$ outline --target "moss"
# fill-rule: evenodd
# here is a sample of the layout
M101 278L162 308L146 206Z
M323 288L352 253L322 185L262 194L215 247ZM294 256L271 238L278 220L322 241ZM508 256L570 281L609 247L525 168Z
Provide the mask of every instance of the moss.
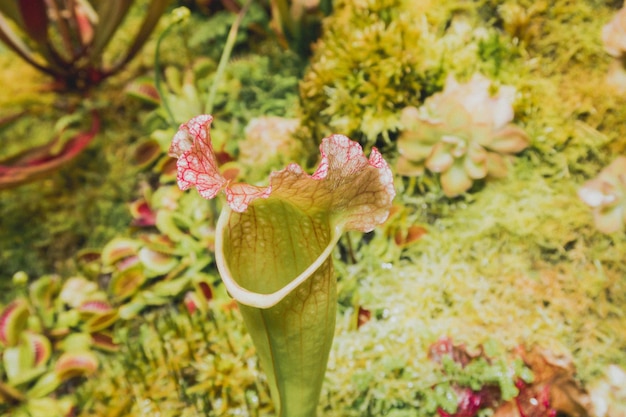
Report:
M78 391L81 404L80 416L138 416L158 414L165 416L211 416L227 414L269 416L271 411L268 388L263 381L258 382L258 367L250 339L243 329L243 323L238 313L229 303L218 302L205 314L189 315L175 308L169 308L149 313L142 324L117 331L116 338L120 341L121 349L114 361L104 362L99 378L92 378Z
M348 1L337 2L332 16L323 22L323 37L315 46L310 66L300 86L302 120L307 135L317 141L333 132L345 134L370 145L376 142L379 135L387 136L398 129L399 123L398 109L416 102L439 87L442 73L437 57L430 55L425 45L431 36L421 14L428 5L426 0L418 3L400 0L370 1Z
M623 350L626 346L626 336L619 330L626 325L624 310L624 266L621 253L626 249L626 240L623 236L607 237L594 233L589 213L576 196L569 180L544 180L538 172L528 173L525 178L495 183L481 191L480 198L457 204L454 211L434 222L425 237L399 254L385 249L388 244L386 238L377 234L370 243L359 248L357 264L341 270L344 283L340 288L354 288L360 305L373 312L371 321L355 331L350 318L352 311L344 309L331 357L325 406L329 411L327 415L356 415L366 409L377 415L383 415L402 401L419 398L439 380L434 366L426 356L429 345L443 335L453 335L454 340L474 348L493 339L509 351L521 344L528 346L538 345L573 358L580 380L587 382L595 380L611 362L626 365ZM402 374L396 375L385 368L390 352L402 361ZM416 211L408 220L419 224L425 221Z
M440 90L446 74L453 73L464 79L477 72L497 78L511 78L515 74L507 72L511 62L519 62L520 50L511 37L482 20L476 8L463 2L434 3L429 1L411 2L400 0L387 0L383 2L346 0L338 3L334 14L324 22L322 37L315 46L310 66L300 86L303 130L300 135L316 141L331 133L343 133L369 146L376 144L383 147L393 142L401 126L400 111L408 105L419 106L425 98Z

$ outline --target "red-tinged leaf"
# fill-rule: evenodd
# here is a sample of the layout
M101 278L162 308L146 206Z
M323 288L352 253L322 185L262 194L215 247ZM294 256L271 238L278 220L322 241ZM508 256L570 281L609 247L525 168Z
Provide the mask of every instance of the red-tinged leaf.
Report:
M137 79L128 84L125 89L125 92L132 97L137 98L147 103L155 105L159 105L161 103L161 99L157 89L154 84L153 79Z
M133 218L132 223L133 226L142 227L154 226L156 223L156 214L145 199L141 198L141 199L135 201L130 204L130 211Z
M471 355L463 344L458 345L454 345L449 337L442 337L436 342L429 347L429 356L431 360L438 363L442 363L442 358L445 356L450 356L453 361L458 363L464 367L474 358L480 355L483 351Z
M206 282L198 282L198 287L200 291L207 301L209 301L213 299L213 292L210 285Z
M30 343L32 351L34 354L34 366L45 365L50 357L52 353L52 349L51 344L49 340L46 336L38 334L32 333L26 333L25 337L28 343Z
M59 152L51 153L56 146L59 139L58 137L48 144L43 146L31 149L0 162L0 189L12 188L22 184L28 182L38 179L51 172L57 169L77 156L91 141L99 131L100 127L100 120L97 114L93 112L92 119L92 124L89 131L79 133L65 143L63 147Z
M527 385L522 382L518 382L517 386L520 391L519 395L515 399L521 417L555 417L557 413L556 410L551 407L550 400L550 387L547 385L540 386L534 385Z
M438 414L443 417L475 417L481 409L493 407L500 401L500 391L498 387L492 386L487 386L478 391L473 391L469 388L456 388L455 390L458 400L457 412L451 414L442 409L438 409Z
M105 266L116 265L118 270L123 270L130 265L119 265L120 262L126 259L133 258L136 260L128 263L132 264L131 265L137 263L137 254L142 243L134 239L118 237L112 240L102 249L101 258Z
M197 294L191 291L189 291L185 294L183 302L189 313L189 314L193 314L199 309L200 303L198 299Z
M39 43L45 43L48 39L48 33L49 21L46 4L45 0L18 0L18 5L25 31L31 38Z
M0 343L5 346L14 346L18 343L21 332L26 328L27 321L30 314L28 302L22 298L18 298L9 303L0 314Z
M372 314L370 310L366 309L361 306L359 306L357 316L357 329L359 328L371 320L371 316Z
M104 350L110 352L115 352L119 350L119 346L114 342L114 338L110 333L106 332L96 332L91 334L92 342L93 346L99 349Z
M93 300L91 301L86 301L78 307L78 311L82 313L89 314L97 315L110 313L113 309L107 301Z
M416 225L412 225L407 228L406 231L402 229L397 230L394 236L394 240L397 245L401 247L405 247L412 243L417 241L428 232L424 227Z
M565 354L557 355L547 350L536 349L527 353L522 352L523 359L533 372L534 378L532 384L527 385L519 382L520 395L517 399L518 406L522 417L553 417L556 413L576 417L592 415L590 398L575 379L575 369L571 358Z
M323 140L320 146L321 162L313 175L308 175L298 164L291 164L282 170L271 174L268 187L260 187L242 183L230 183L219 171L216 155L211 143L210 126L213 119L209 114L196 117L180 127L170 147L170 155L177 157L179 187L185 190L195 185L201 195L207 199L214 198L221 190L225 192L228 204L236 212L244 212L254 200L267 198L271 195L289 202L304 211L329 211L333 223L340 224L347 230L371 231L375 226L385 221L388 216L391 202L395 195L391 170L376 148L372 149L369 159L364 156L361 146L342 135L333 135Z
M180 126L179 130L174 137L169 151L170 155L178 158L177 167L178 171L177 178L179 187L183 190L195 186L202 197L209 199L214 198L226 184L226 179L219 173L217 160L211 142L209 130L213 117L209 115L201 115Z
M67 352L62 354L57 361L54 368L54 371L62 382L78 376L86 376L95 373L99 366L99 362L95 354L89 351L82 351L78 352Z
M163 153L161 147L157 141L153 139L149 139L144 141L143 141L136 146L133 153L133 161L136 166L141 169L144 169L152 165Z

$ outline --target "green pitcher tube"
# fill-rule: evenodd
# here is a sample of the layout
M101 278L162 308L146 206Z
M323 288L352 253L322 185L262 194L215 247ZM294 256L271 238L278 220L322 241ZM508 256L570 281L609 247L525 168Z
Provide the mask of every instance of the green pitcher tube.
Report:
M336 303L336 283L330 251L325 251L329 245L334 246L328 221L323 215L309 216L287 202L271 198L264 200L257 200L251 204L246 212L240 214L225 209L218 223L216 250L220 272L225 282L231 279L260 302L270 294L282 289L318 260L319 266L306 275L306 280L270 308L260 308L238 303L243 318L256 348L262 369L267 375L273 401L279 417L308 417L315 416L335 329Z

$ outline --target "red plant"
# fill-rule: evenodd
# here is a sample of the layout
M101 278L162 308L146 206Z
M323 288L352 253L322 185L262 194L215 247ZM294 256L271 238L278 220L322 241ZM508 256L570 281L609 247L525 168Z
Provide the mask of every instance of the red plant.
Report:
M0 190L14 187L19 185L42 177L46 174L57 169L62 165L70 161L77 155L87 146L100 130L100 119L96 112L92 112L92 123L89 131L80 132L63 144L62 148L56 152L56 149L60 140L60 135L47 144L39 147L32 148L6 159L0 161Z
M103 53L130 10L133 2L128 0L109 0L105 1L83 0L18 0L0 2L0 40L32 66L54 78L60 90L83 90L98 84L121 69L136 55L147 40L170 0L150 0L141 24L126 52L111 63L104 63Z

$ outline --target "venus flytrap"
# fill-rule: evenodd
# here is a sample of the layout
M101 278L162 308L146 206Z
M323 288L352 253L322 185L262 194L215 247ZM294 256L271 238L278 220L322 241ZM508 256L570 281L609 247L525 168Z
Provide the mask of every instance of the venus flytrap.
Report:
M298 164L291 164L282 170L271 174L268 186L262 187L241 183L233 183L220 174L210 136L211 115L200 115L182 125L171 143L170 154L178 158L178 186L184 190L194 186L204 198L211 199L223 190L227 201L217 222L215 241L216 262L226 288L237 302L269 382L278 417L315 416L334 332L336 311L336 280L330 255L342 232L349 230L368 232L387 219L395 193L392 173L379 152L374 148L368 160L364 155L360 145L341 135L333 135L323 140L320 147L321 162L314 174L309 176Z

